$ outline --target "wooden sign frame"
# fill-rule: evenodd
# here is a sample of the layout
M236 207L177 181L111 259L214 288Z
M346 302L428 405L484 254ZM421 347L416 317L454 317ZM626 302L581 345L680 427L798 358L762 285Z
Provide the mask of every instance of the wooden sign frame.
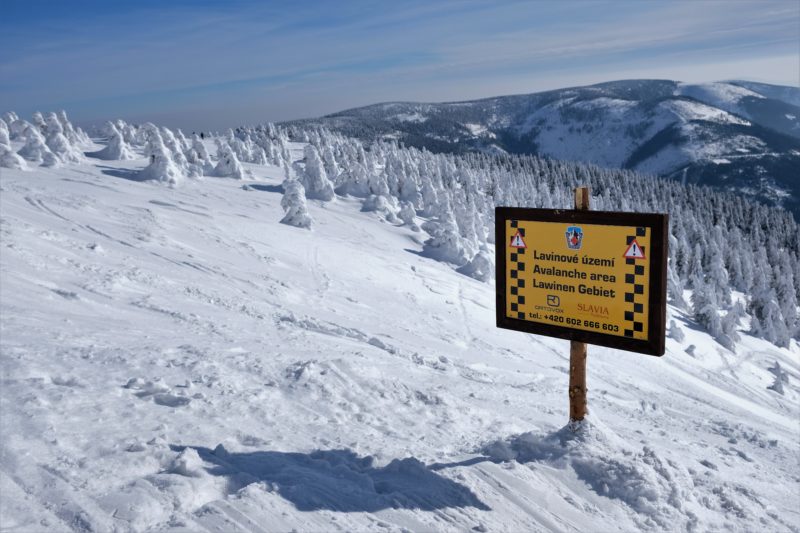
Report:
M665 349L667 265L668 249L668 215L664 214L596 211L495 207L496 286L496 315L497 327L501 328L554 337L657 356L664 355ZM649 278L648 319L647 340L637 339L507 317L506 253L509 237L506 233L507 221L527 221L651 228L650 246L647 252L650 269Z

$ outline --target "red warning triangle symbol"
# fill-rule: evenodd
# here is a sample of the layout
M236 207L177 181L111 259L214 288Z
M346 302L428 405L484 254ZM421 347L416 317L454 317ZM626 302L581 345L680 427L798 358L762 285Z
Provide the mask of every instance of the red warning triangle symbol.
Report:
M519 230L517 230L516 234L513 236L511 238L510 246L516 248L520 248L524 249L528 247L527 246Z
M640 246L635 239L633 239L624 254L624 258L629 259L646 259L644 251Z

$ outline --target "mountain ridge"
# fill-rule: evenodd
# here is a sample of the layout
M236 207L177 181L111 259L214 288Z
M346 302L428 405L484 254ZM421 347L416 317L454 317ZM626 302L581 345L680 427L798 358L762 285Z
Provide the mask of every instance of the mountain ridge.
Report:
M792 168L800 167L800 108L794 102L800 101L800 89L741 81L689 84L671 80L621 80L535 93L489 97L475 100L436 103L386 102L345 110L315 119L292 122L322 126L366 140L392 139L410 146L441 152L487 151L537 155L556 159L589 163L611 168L624 168L694 183L723 187L773 205L780 205L800 216L800 188Z

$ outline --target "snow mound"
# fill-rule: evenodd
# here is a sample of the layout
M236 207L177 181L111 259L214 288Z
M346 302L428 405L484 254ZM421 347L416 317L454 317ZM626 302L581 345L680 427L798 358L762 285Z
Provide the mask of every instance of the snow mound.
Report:
M699 518L710 511L736 516L740 528L744 523L758 529L759 525L776 519L743 483L721 481L713 472L718 468L710 461L699 461L707 472L701 474L664 450L658 452L645 444L640 446L626 442L603 424L586 419L575 429L569 425L549 434L526 433L504 440L493 441L484 447L483 452L494 461L547 465L568 472L599 496L622 502L636 513L635 519L639 527L650 529L678 529L692 531L697 530Z
M458 269L457 271L468 276L483 282L490 282L495 277L495 269L494 254L486 248L479 251L469 262Z

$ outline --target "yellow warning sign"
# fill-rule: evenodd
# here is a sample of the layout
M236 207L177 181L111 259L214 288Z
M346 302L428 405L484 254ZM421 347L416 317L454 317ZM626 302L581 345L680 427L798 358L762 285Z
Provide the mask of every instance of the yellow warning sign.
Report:
M620 220L608 213L498 208L509 211L498 217L498 250L498 269L503 264L504 272L498 271L498 289L502 284L502 310L498 309L498 326L507 327L651 353L658 351L658 336L663 346L665 249L666 243L664 225L653 218L665 216L620 213ZM609 337L638 341L623 345L602 341ZM515 327L522 320L530 327ZM576 335L574 331L591 333L587 336ZM525 211L527 217L514 211Z
M625 257L634 239L640 253L649 247L648 228L526 221L507 221L508 233L514 235L518 230L527 243L527 249L515 248L510 240L507 249L507 313L508 317L639 339L647 339L649 265Z

